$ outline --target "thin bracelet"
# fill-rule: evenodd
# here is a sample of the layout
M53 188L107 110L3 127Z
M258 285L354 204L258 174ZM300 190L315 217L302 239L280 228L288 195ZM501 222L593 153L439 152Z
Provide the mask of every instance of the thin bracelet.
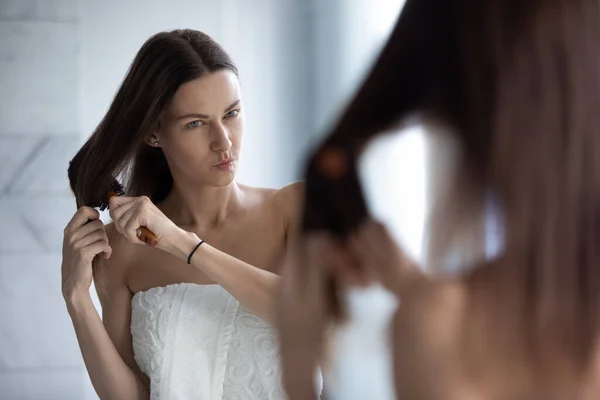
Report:
M191 264L191 259L193 255L196 251L205 241L204 240L200 240L200 241L192 251L189 255L188 258L187 263L190 264Z

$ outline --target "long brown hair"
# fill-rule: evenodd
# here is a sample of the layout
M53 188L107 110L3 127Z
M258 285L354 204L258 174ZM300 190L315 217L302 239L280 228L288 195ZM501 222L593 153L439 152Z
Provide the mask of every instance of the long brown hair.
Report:
M514 282L514 294L522 308L525 336L542 354L549 344L558 345L582 366L589 358L591 346L598 332L600 289L600 201L600 29L598 0L408 0L389 40L364 83L331 132L309 161L306 173L305 231L328 229L343 238L367 217L367 209L356 171L356 161L365 143L388 128L414 114L428 115L446 121L461 144L461 176L475 196L490 187L499 199L505 219L505 256L512 261L500 273L502 280Z
M226 69L238 74L237 68L223 48L207 35L198 31L186 29L158 33L145 42L135 57L105 116L91 136L71 161L68 172L69 179L78 207L85 205L95 207L106 201L108 193L115 178L120 177L126 179L124 184L127 194L134 196L146 195L156 202L163 200L172 188L173 179L165 157L161 149L148 146L144 140L152 132L158 128L161 115L168 105L181 85L211 72Z

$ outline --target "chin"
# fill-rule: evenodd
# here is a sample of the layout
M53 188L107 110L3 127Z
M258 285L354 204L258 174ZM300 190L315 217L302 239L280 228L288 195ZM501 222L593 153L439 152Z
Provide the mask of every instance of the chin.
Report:
M213 179L208 179L208 182L204 182L206 183L210 186L217 187L226 187L232 184L235 180L235 174L233 173L223 174L225 173L220 173L218 177L210 177Z

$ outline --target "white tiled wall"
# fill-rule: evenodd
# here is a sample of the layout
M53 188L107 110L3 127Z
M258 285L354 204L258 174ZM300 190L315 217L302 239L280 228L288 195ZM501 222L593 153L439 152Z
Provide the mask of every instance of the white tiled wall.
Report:
M68 162L80 143L78 94L79 86L80 30L77 0L0 0L0 335L0 399L81 399L83 395L83 366L75 338L61 294L60 273L62 229L74 211L74 203L68 188L66 173Z
M0 375L0 388L2 388L2 399L13 400L25 400L38 399L49 400L82 399L83 387L81 377L82 372L80 368L51 368L53 369L35 370L30 371L24 370L14 374L6 373Z
M33 20L2 20L0 27L0 35L2 42L0 49L0 84L4 93L9 96L13 107L2 107L0 114L0 122L3 130L26 135L45 135L49 133L56 135L76 135L78 116L77 109L78 61L78 23L72 22Z
M77 0L0 0L0 19L5 20L30 21L40 21L68 23L76 24L79 20L79 9L77 6Z

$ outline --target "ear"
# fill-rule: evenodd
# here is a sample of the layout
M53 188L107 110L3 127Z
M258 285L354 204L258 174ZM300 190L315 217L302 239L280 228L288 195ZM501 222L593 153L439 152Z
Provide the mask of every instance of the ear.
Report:
M160 142L159 135L155 132L152 133L146 136L145 141L149 146L154 147L160 147Z

